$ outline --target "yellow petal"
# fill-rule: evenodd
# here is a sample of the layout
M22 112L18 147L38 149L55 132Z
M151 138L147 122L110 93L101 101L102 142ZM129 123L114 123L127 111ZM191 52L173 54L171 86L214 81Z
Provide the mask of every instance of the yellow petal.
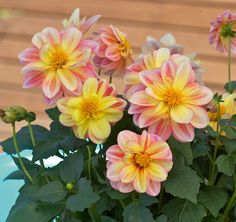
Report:
M94 135L97 138L103 140L107 138L110 134L111 130L111 127L108 121L104 118L99 118L101 119L93 119L89 121L89 130L93 136Z
M89 98L93 95L97 93L98 83L97 79L93 78L91 78L87 79L84 83L83 88L83 94L84 98Z
M193 115L193 111L188 107L183 105L178 105L178 106L171 108L170 115L171 113L171 117L175 122L180 123L190 123L192 119Z

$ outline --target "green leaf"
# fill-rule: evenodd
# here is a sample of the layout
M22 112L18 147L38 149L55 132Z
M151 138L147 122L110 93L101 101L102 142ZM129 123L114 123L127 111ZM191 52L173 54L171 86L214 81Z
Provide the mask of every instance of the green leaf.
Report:
M8 175L4 180L4 181L7 180L16 180L25 179L25 175L23 171L21 170L17 170L13 172Z
M79 211L83 212L86 208L90 208L89 207L100 199L100 196L93 192L92 188L90 185L89 181L84 178L81 178L78 182L77 184L78 188L78 193L69 197L66 202L66 207L73 212Z
M200 184L200 178L197 174L196 171L193 170L189 167L179 164L174 166L169 175L165 183L165 188L166 192L171 194L176 197L185 198L195 203L197 203L197 194L199 190Z
M67 193L63 186L60 182L56 181L54 182L50 182L47 184L41 187L37 194L39 200L43 202L55 203L59 201L64 199L67 194Z
M201 222L203 218L204 217L205 217L207 213L204 207L200 204L195 204L189 201L188 200L175 198L170 201L165 205L164 204L163 210L164 214L168 217L168 222Z
M139 193L139 204L143 206L148 206L158 203L158 199L156 197L150 196L145 193L141 193L140 195Z
M136 203L131 203L124 209L123 214L124 222L154 222L152 214L149 209Z
M224 131L226 134L228 136L233 139L236 139L236 129L233 127L226 127L224 130Z
M63 162L60 163L59 168L59 174L61 178L64 182L77 182L81 175L83 168L83 156L81 152L77 152L73 154L72 154L65 158Z
M224 88L227 92L232 93L235 89L236 91L236 81L231 81L231 90L229 86L230 86L230 84L228 81L225 85Z
M232 139L225 137L223 137L222 135L221 140L223 143L225 147L227 154L229 154L229 156L232 152L236 151L236 139Z
M63 209L63 205L55 205L41 206L36 203L31 203L22 208L15 209L14 207L12 208L8 217L6 221L7 222L46 222L50 221L61 213Z
M189 143L182 143L176 140L172 137L168 140L168 143L172 151L174 159L175 164L176 163L181 162L179 163L185 162L186 165L191 165L193 160L193 156L191 148L191 144Z
M193 157L196 158L200 156L204 156L207 155L208 151L209 153L210 147L208 144L198 143L194 143L196 144L192 144L192 147Z
M224 222L223 218L221 218L223 217L219 215L217 218L212 216L213 215L209 216L208 216L203 219L203 222Z
M223 208L227 200L227 193L222 189L216 186L207 186L200 190L199 194L198 195L198 201L204 205L210 212L214 217L217 217L218 214L220 209Z
M16 133L16 137L18 144L20 152L21 151L28 149L32 150L33 149L33 145L31 140L28 127L23 127ZM45 135L48 131L47 129L41 126L37 125L32 125L36 142L37 143L43 140ZM6 153L11 154L16 154L15 148L14 147L13 138L11 137L1 142L0 145Z
M111 188L109 188L106 192L110 197L111 199L118 200L123 200L129 197L130 196L126 193L122 193L118 191Z
M159 216L156 220L156 222L168 222L167 217L164 215Z
M106 216L102 216L101 219L102 217L102 222L118 222L116 220L110 217Z
M116 204L116 202L110 198L109 197L106 193L104 193L100 196L102 197L95 203L96 209L99 214L101 214L105 211L110 211Z
M51 120L55 121L59 121L59 117L60 113L59 108L58 110L57 106L56 106L52 108L50 108L46 110L45 111Z
M223 173L229 176L232 176L235 168L235 160L234 156L228 155L230 156L224 155L220 155L216 160L217 167L218 171Z

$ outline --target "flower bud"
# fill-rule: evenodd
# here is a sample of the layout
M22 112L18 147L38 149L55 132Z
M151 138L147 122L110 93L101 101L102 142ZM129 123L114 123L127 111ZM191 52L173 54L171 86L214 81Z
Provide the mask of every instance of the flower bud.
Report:
M15 111L16 115L16 121L21 121L25 119L27 114L27 112L23 107L17 106L11 106L10 109Z
M14 110L8 108L5 110L0 110L0 114L2 121L8 124L13 123L16 121L16 114Z
M66 184L66 188L68 191L72 191L74 187L73 183L68 183Z
M27 122L33 122L36 118L36 114L33 112L28 112L25 119Z

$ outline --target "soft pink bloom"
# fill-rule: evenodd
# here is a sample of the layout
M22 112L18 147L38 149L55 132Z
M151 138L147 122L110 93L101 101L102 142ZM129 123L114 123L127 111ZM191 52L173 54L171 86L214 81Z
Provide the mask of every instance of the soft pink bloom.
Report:
M25 88L42 87L43 94L46 102L50 105L54 104L58 99L65 95L77 95L81 90L82 82L90 77L97 77L96 71L91 62L92 54L97 48L96 42L82 38L82 33L76 27L72 27L59 31L52 27L48 27L41 32L34 35L32 39L33 47L23 50L19 55L20 62L24 65L22 72L24 75L24 82L23 87Z
M63 25L65 28L74 27L75 27L80 30L83 34L87 33L88 31L92 29L95 24L101 17L101 15L95 15L87 19L86 17L85 17L80 20L80 9L78 8L76 8L73 12L69 18L70 19L64 19L63 21Z
M229 10L225 10L222 14L218 15L216 19L211 22L210 32L209 39L210 44L213 44L217 50L223 53L226 53L228 49L228 45L229 37L231 40L231 49L233 53L236 53L236 37L235 33L236 29L236 13L234 13Z
M96 40L97 41L99 45L99 49L96 54L94 61L95 65L105 74L110 75L121 75L125 74L126 66L132 63L132 56L131 58L132 52L131 45L127 39L126 34L122 32L118 29L112 26L107 26L102 28L101 28L99 32L97 33Z
M179 56L165 61L160 68L139 73L140 79L143 89L135 92L129 99L131 105L129 109L129 113L134 115L133 119L136 125L142 128L148 127L148 131L159 136L164 140L166 140L172 135L178 140L182 142L189 142L193 140L194 136L194 128L203 128L207 126L209 121L207 113L204 106L210 102L213 96L211 90L203 86L200 86L195 80L195 75L189 62L185 60L179 61Z
M172 154L170 149L167 143L163 141L158 137L143 131L142 135L137 135L137 134L127 130L119 132L117 140L118 144L112 146L107 150L106 155L108 161L107 164L107 176L110 181L112 187L124 193L132 192L134 190L140 193L146 193L152 196L156 196L159 194L161 187L161 183L167 179L168 173L171 169L173 164L172 159Z

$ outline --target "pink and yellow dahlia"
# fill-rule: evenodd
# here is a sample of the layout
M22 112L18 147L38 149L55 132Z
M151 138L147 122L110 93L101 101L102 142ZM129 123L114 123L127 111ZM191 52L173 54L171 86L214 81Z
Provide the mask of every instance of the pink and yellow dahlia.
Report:
M83 34L86 34L95 24L101 17L101 15L95 15L91 17L88 19L85 17L80 20L80 9L78 8L76 8L72 13L69 19L65 19L63 20L63 24L64 28L75 27L80 30Z
M234 115L236 114L236 93L231 94L227 93L225 93L222 98L222 102L220 102L220 118L223 119L229 119ZM209 120L210 120L209 124L216 132L217 128L217 122L218 116L217 107L216 109L208 111Z
M176 63L172 60L168 60L163 63L159 69L141 72L139 75L141 82L145 87L141 90L136 92L131 96L129 100L131 104L129 111L130 114L134 114L134 123L141 128L145 128L148 127L148 131L159 136L164 140L168 139L171 134L178 140L184 142L192 141L194 137L194 128L203 128L207 126L209 121L207 112L203 106L211 101L213 95L210 89L199 85L199 83L195 82L195 76L193 71L189 62L183 61L185 62Z
M121 119L123 115L123 111L126 105L125 101L117 97L116 92L114 85L106 83L106 80L98 80L95 78L89 78L84 82L82 90L82 94L75 97L65 97L61 99L57 102L57 106L61 113L59 119L62 124L69 127L72 127L75 135L79 138L83 139L87 138L91 139L95 143L100 144L106 140L110 134L111 130L111 124L115 123Z
M97 75L95 69L92 64L91 61L92 52L95 50L97 45L94 41L82 39L82 33L77 28L71 27L59 32L54 28L48 27L41 32L34 35L32 40L33 46L32 48L28 48L22 51L19 56L20 61L24 65L22 72L24 75L24 81L23 88L29 88L41 86L46 102L51 105L55 103L60 98L64 95L78 94L81 88L83 81L90 77L96 77Z
M112 187L124 193L132 192L134 190L141 193L145 192L152 196L156 196L159 194L161 186L161 182L166 181L168 173L171 169L173 164L172 159L172 154L170 149L167 143L163 141L158 137L143 131L142 135L137 135L136 133L126 130L119 133L117 140L118 144L112 146L107 150L106 155L108 161L107 164L107 176L110 181Z
M96 39L99 45L99 49L96 54L94 61L95 65L105 74L110 75L122 75L124 74L126 70L126 66L132 63L132 56L131 58L132 52L131 45L127 39L126 34L122 32L118 29L112 26L107 26L102 28L101 28L97 35Z
M211 22L210 32L209 39L210 44L214 45L215 48L222 53L226 53L228 50L228 44L230 39L231 43L231 49L233 53L236 53L236 13L233 13L229 10L225 10L222 14L218 15L216 19Z
M143 57L131 65L127 68L127 71L124 77L125 88L124 91L124 96L128 99L134 93L145 88L145 84L144 86L140 78L140 74L142 71L149 70L153 70L161 67L162 64L169 59L174 61L174 62L178 64L183 61L191 62L189 58L185 56L177 54L171 55L171 53L170 49L166 48L160 48L142 56Z

